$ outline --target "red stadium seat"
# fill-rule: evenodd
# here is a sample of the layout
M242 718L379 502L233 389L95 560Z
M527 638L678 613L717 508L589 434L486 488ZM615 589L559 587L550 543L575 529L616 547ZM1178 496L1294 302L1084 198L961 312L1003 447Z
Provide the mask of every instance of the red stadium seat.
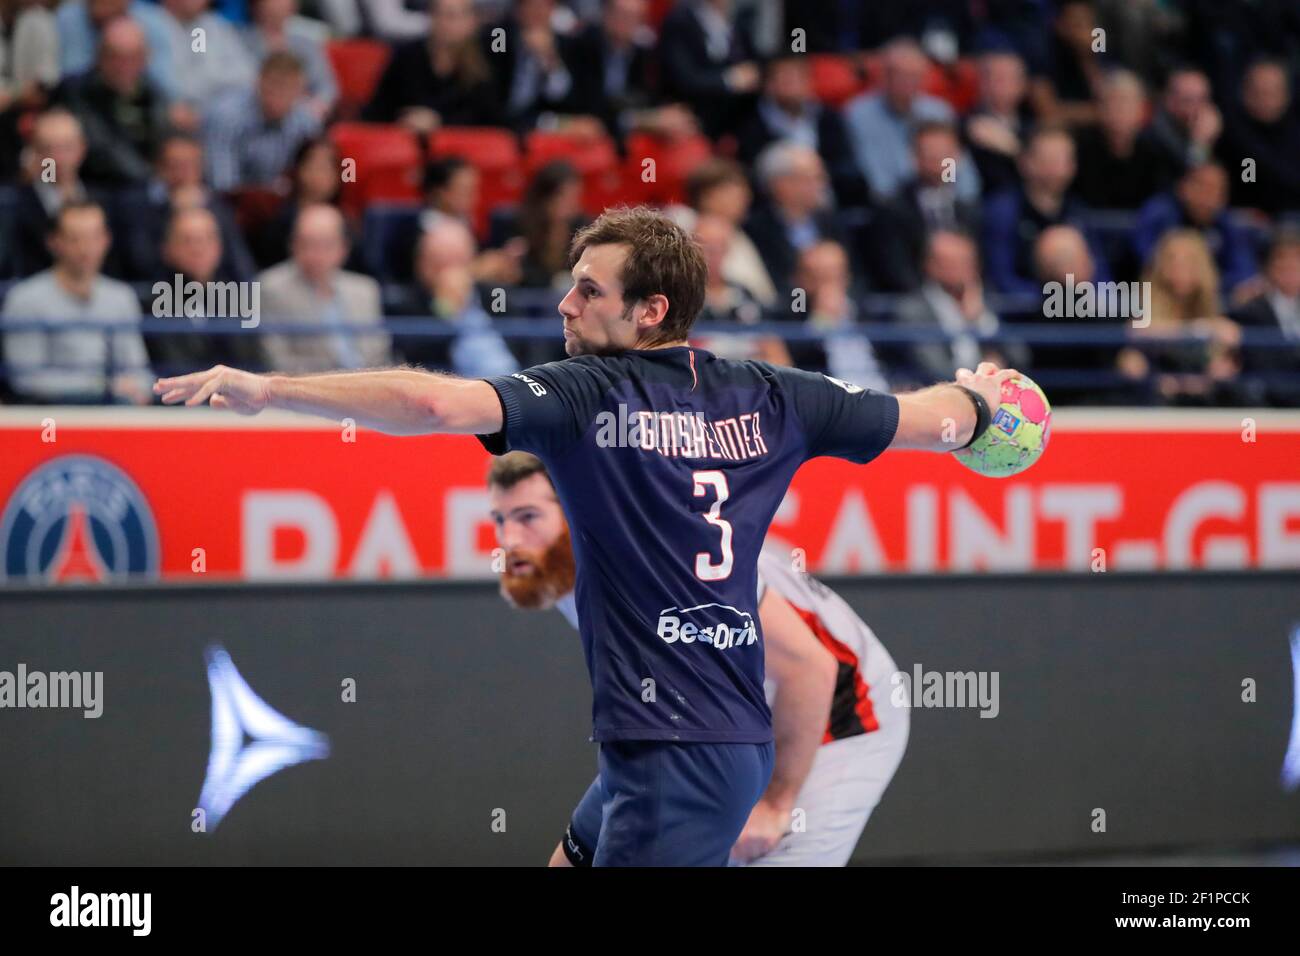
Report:
M968 59L958 61L948 68L935 64L931 65L923 86L924 92L948 101L958 113L963 115L973 108L978 98L978 71L974 62Z
M965 114L974 106L978 98L978 68L971 59L962 59L947 67L931 62L921 86L925 94L941 98L949 102L958 114ZM866 54L860 60L865 79L864 89L875 89L881 83L883 70L880 56L876 54Z
M662 205L685 202L685 182L694 169L714 154L709 140L701 135L683 138L667 139L644 133L634 133L629 136L627 143L626 179L628 184L625 193L636 196L636 201ZM648 183L642 182L646 159L654 159L655 181Z
M431 133L428 140L429 154L435 157L453 155L462 156L481 169L505 170L519 165L520 155L517 138L509 130L496 127L456 127L448 126Z
M342 119L354 119L359 115L362 108L372 97L390 57L390 47L381 41L366 39L330 40L325 46L339 89L338 115Z
M814 95L823 103L834 108L840 107L866 88L866 80L856 61L851 57L832 54L814 54L809 56L809 64Z
M664 19L675 5L676 0L650 0L647 21L650 26L657 31Z
M235 211L236 222L241 232L247 235L253 234L271 220L281 211L286 199L285 193L273 188L252 186L239 188L229 196Z
M566 160L585 174L607 170L618 164L617 150L612 139L604 135L593 138L577 137L561 132L533 131L526 137L526 163L530 173L546 163L561 159Z
M525 164L530 177L543 165L556 160L564 160L572 164L584 180L583 205L587 212L595 215L603 210L611 198L621 193L623 172L615 144L611 138L604 135L594 138L574 136L558 132L534 131L528 135L526 141Z
M492 211L501 206L517 203L522 194L524 181L521 154L516 136L508 130L492 127L446 127L431 134L428 140L429 157L460 156L477 168L480 174L480 189L479 206L475 218L475 228L480 236L486 235L488 221Z
M359 215L366 205L375 201L409 201L421 199L423 157L416 136L405 128L394 125L358 123L335 123L328 132L343 160L355 160L355 182L344 182L341 205L350 214Z

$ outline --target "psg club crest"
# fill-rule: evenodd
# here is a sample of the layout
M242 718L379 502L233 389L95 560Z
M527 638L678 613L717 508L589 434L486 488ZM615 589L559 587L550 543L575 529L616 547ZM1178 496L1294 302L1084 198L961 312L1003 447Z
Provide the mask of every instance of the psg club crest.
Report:
M0 579L20 584L103 583L157 577L159 566L159 545L153 514L138 487L121 469L96 456L66 455L44 463L26 477L11 496L0 519Z

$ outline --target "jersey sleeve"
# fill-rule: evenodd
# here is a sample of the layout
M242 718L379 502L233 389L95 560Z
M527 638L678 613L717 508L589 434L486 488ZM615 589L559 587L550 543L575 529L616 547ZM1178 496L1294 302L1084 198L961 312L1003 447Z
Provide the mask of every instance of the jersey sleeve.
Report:
M602 395L598 377L580 361L568 360L532 367L521 372L483 379L496 390L502 409L503 427L498 433L477 436L487 450L496 456L518 449L546 457L560 454L580 438L594 421Z
M854 385L819 373L781 367L776 373L791 398L792 404L804 430L807 447L806 458L825 456L837 457L859 464L869 462L889 447L897 430L899 418L899 404L895 396Z

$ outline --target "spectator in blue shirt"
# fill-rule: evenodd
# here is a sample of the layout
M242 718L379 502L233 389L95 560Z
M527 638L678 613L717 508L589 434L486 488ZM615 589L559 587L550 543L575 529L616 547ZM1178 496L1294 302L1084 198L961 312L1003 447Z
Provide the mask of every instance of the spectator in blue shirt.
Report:
M845 106L844 115L856 159L874 196L881 200L889 198L916 173L911 146L913 127L924 122L956 123L954 109L946 101L920 92L929 65L925 55L913 39L901 38L890 42L883 50L883 88L881 92L860 95ZM977 199L982 191L979 173L969 154L964 149L957 159L957 190L961 199Z
M1184 174L1173 190L1153 197L1140 209L1134 235L1134 250L1140 262L1147 263L1163 235L1171 229L1182 227L1195 230L1204 238L1214 258L1221 280L1220 290L1226 299L1240 284L1256 275L1258 266L1248 233L1233 220L1227 208L1228 182L1226 171L1215 162L1195 167Z
M1077 170L1074 143L1068 132L1061 126L1043 126L1034 131L1026 144L1020 162L1023 185L987 200L984 209L983 245L990 282L997 291L1006 294L1037 295L1041 290L1034 263L1034 247L1040 235L1051 226L1068 225L1076 226L1085 237L1092 257L1096 264L1097 281L1109 279L1109 270L1098 245L1083 223L1088 208L1068 192Z

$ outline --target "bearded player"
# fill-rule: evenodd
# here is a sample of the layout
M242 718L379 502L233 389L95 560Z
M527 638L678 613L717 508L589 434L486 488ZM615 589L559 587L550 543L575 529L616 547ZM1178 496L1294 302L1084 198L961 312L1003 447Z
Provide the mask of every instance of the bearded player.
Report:
M724 865L772 774L774 754L771 713L765 699L758 608L758 559L764 536L797 468L814 457L833 456L863 465L890 448L952 452L986 433L1002 382L1018 373L989 364L958 372L958 381L899 396L874 392L814 373L757 362L724 360L687 343L703 304L708 270L698 245L665 215L642 207L610 210L576 234L571 251L573 286L560 303L567 359L506 376L470 380L406 367L308 375L255 374L223 366L154 383L165 404L207 405L253 415L270 406L355 423L391 434L473 434L493 453L528 450L544 461L570 525L577 572L574 595L593 693L593 727L602 787L601 821L593 865Z
M752 811L731 853L733 863L770 866L845 866L873 810L901 760L908 738L909 710L892 706L886 684L896 665L868 626L832 591L812 577L796 571L775 551L765 549L759 559L759 613L764 645L767 700L773 715L775 762L770 784ZM513 452L493 460L488 476L492 521L505 556L499 587L507 601L520 609L557 609L577 629L573 592L575 570L568 525L543 463L530 453ZM586 792L550 861L551 866L589 866L596 846L602 794L599 777Z

